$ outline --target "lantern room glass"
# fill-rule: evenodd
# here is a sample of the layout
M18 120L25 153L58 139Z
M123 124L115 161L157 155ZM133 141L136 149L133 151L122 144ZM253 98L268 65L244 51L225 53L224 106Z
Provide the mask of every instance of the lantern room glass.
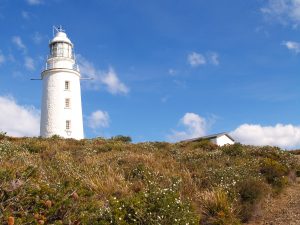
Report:
M62 42L56 42L51 45L50 53L51 57L60 57L73 58L72 55L72 46L70 44Z

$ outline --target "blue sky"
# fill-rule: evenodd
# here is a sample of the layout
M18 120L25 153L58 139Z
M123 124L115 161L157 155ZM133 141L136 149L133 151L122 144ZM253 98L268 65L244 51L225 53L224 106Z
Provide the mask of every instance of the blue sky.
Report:
M110 136L121 134L131 136L134 141L172 141L225 131L230 132L238 141L248 144L267 144L276 145L286 148L295 148L300 146L300 93L299 88L300 54L300 2L296 0L255 0L251 1L237 0L224 1L216 0L192 0L184 1L162 0L95 0L85 1L55 0L22 0L16 1L0 0L0 113L0 129L13 136L38 135L41 88L41 81L29 81L33 77L39 77L45 63L49 41L52 37L52 25L62 25L74 44L82 75L94 77L94 81L82 81L82 95L85 137Z

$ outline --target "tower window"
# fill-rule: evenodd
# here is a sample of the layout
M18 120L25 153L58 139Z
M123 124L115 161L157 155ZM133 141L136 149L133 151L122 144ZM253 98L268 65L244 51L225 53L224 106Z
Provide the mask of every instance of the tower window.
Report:
M71 99L67 98L65 100L65 108L70 108L70 100Z
M70 90L70 81L65 81L65 90Z
M70 130L71 128L71 121L70 120L66 120L66 130Z

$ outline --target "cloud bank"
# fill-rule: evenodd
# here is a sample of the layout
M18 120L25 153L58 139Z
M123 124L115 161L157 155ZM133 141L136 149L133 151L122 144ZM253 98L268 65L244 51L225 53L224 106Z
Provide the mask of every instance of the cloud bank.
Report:
M261 146L268 145L273 146L277 146L284 149L291 149L300 148L300 125L284 124L279 123L273 126L263 126L259 124L242 124L232 131L228 133L238 142L249 145ZM178 125L182 127L182 129L175 130L171 130L171 134L166 136L168 141L179 141L188 139L195 138L207 135L208 130L215 121L215 117L207 119L202 117L196 113L188 112L180 119ZM225 132L222 130L218 132Z
M270 145L288 149L294 148L300 145L300 126L296 126L289 124L286 125L282 124L277 124L274 126L262 126L258 124L243 124L230 133L236 140L243 144L258 145Z
M27 136L38 136L40 127L39 128L40 122L40 114L38 110L32 106L24 106L20 105L11 97L0 96L0 131L5 132L9 135L18 137Z

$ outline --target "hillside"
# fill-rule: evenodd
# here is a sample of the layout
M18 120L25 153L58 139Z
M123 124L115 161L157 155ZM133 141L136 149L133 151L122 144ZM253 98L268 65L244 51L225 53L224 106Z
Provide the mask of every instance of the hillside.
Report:
M265 196L276 196L292 183L300 172L300 166L294 155L273 147L261 147L245 146L238 144L230 146L218 147L208 142L182 143L173 144L167 143L144 143L132 144L120 139L107 140L99 138L79 141L62 139L55 137L47 139L37 138L13 138L2 135L0 142L0 224L135 224L200 224L240 224L249 220L251 216L258 213L259 205L265 200Z
M261 209L258 215L255 215L251 222L247 225L259 225L268 224L285 225L287 224L292 225L296 225L300 224L300 178L298 177L296 182L295 182L284 190L281 194L273 198L268 197L264 199L261 205ZM299 156L298 156L300 161L300 154Z

